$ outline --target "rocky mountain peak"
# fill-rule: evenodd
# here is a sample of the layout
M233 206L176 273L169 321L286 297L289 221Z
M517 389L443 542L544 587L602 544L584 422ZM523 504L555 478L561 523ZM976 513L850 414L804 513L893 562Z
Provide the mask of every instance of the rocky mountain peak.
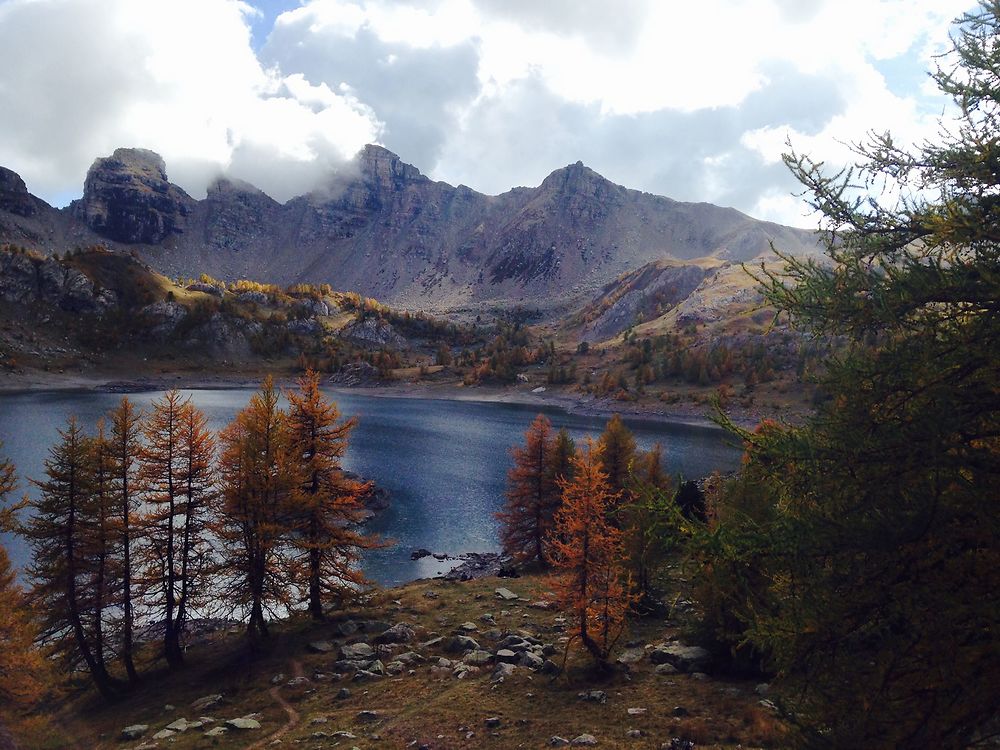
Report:
M618 187L598 173L585 165L581 160L554 171L541 183L540 190L545 192L568 193L593 196L602 190L613 189Z
M37 211L37 206L34 198L30 195L22 178L16 172L0 166L0 210L26 217L34 215Z
M372 186L384 190L401 189L407 182L428 181L426 177L415 167L402 161L398 155L381 146L373 144L367 144L357 156L357 162L363 179Z
M88 171L82 199L71 204L72 212L97 233L112 240L132 244L137 243L156 244L172 234L183 231L183 219L190 211L195 202L182 190L168 181L163 159L153 151L136 148L119 148L109 157L97 158Z
M261 196L267 197L265 193L252 184L236 178L225 176L221 176L207 187L207 197L210 199L236 195Z
M91 168L91 172L101 163L104 170L114 170L140 177L152 183L167 183L166 165L162 157L157 153L151 150L140 148L117 148L110 157L95 160Z

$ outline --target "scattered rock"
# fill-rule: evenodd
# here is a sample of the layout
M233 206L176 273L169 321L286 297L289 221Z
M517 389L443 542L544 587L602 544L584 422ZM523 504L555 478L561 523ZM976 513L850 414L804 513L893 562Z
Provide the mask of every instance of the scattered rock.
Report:
M513 664L517 664L520 658L516 652L508 649L499 649L496 654L496 659L498 663Z
M634 664L639 662L645 657L645 651L641 648L627 648L620 653L616 660L619 664Z
M152 735L152 739L157 740L162 740L174 737L177 733L169 729L164 729Z
M581 700L603 704L607 703L607 695L605 691L599 690L594 690L590 691L582 692L578 694L578 698Z
M224 697L220 694L214 694L205 696L196 700L191 703L191 708L198 712L202 712L221 705Z
M463 661L467 664L475 666L482 666L487 664L493 659L493 655L489 652L484 650L475 650L465 655Z
M499 728L501 725L501 718L493 716L485 719L484 723L487 728L492 729Z
M335 645L328 641L317 641L307 644L307 650L312 653L323 654L332 653L335 649Z
M475 650L479 650L480 646L477 641L469 637L461 635L455 635L446 642L444 650L448 653L460 653Z
M410 557L411 560L418 560L431 555L432 553L428 550L423 548L419 548L419 549L412 551Z
M212 738L219 737L224 735L228 732L227 728L223 726L219 726L212 729L204 733L203 737Z
M501 663L496 666L496 667L491 676L491 682L502 682L507 678L512 676L516 672L516 668L513 664Z
M594 746L598 744L597 738L589 734L581 734L572 740L570 744L577 746Z
M375 638L376 643L383 643L387 644L398 643L407 643L411 641L415 638L415 631L401 622L390 627L385 630Z
M373 659L375 655L374 649L367 643L362 642L358 643L345 645L341 649L341 659L348 661L367 661Z
M254 730L258 729L262 726L259 721L253 718L247 717L239 717L225 721L226 727L239 730Z
M351 697L351 691L346 687L341 687L336 696L337 699L342 700L347 699Z
M499 599L505 601L516 601L519 597L507 588L499 587L495 591L495 596Z
M125 727L121 733L121 738L124 740L135 740L141 738L148 731L149 726L145 724L137 724Z
M361 723L372 723L378 721L381 717L376 711L370 710L362 710L356 716L356 720Z
M570 740L559 736L552 736L548 742L549 746L554 747L561 747L570 745Z
M672 665L682 672L704 672L711 663L711 654L706 649L696 646L690 646L679 643L667 644L658 646L650 652L650 660L657 665L667 663Z

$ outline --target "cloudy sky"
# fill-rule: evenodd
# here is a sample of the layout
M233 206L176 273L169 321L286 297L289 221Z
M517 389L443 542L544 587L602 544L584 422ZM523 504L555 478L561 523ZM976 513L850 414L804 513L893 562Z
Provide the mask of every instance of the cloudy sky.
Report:
M972 6L965 0L292 0L0 0L0 164L21 173L32 192L59 206L78 196L89 164L119 146L142 146L162 153L171 179L200 199L210 181L223 172L250 181L281 201L319 185L369 141L381 143L434 178L496 194L517 185L537 185L552 169L580 160L617 183L683 200L710 201L784 223L813 226L779 157L788 136L799 149L836 164L849 159L845 145L872 130L890 130L904 141L932 135L947 106L925 74L947 43L951 20Z

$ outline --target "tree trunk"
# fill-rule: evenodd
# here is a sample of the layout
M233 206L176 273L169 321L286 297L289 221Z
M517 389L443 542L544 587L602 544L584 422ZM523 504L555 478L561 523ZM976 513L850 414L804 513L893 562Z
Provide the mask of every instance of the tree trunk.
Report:
M323 620L323 613L321 597L321 550L317 547L318 537L318 521L314 518L310 520L309 539L311 545L309 551L309 563L310 567L309 580L309 612L314 620Z

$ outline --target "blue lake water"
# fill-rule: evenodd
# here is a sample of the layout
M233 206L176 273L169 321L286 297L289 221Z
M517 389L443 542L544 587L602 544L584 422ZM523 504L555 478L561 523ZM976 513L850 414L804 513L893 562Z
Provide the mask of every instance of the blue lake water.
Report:
M343 391L330 394L345 415L356 415L359 420L343 465L374 481L392 493L392 507L369 524L369 529L397 542L393 547L368 553L363 568L373 580L388 585L438 574L451 565L431 558L410 561L410 553L418 547L449 554L497 551L499 543L494 513L501 508L512 446L522 443L524 431L538 412L546 413L556 428L566 427L575 440L601 433L607 418L573 414L558 408L484 402L379 397ZM26 479L42 477L43 461L69 416L74 414L88 430L122 398L116 393L58 391L0 394L0 450L15 463L20 481L18 495L35 491ZM626 419L640 448L646 449L658 442L663 446L666 468L691 479L738 466L740 451L721 429L677 423ZM252 389L221 389L185 391L206 414L213 429L222 428L248 402ZM0 536L16 565L25 563L28 552L19 539ZM130 399L144 408L161 392L128 394Z

